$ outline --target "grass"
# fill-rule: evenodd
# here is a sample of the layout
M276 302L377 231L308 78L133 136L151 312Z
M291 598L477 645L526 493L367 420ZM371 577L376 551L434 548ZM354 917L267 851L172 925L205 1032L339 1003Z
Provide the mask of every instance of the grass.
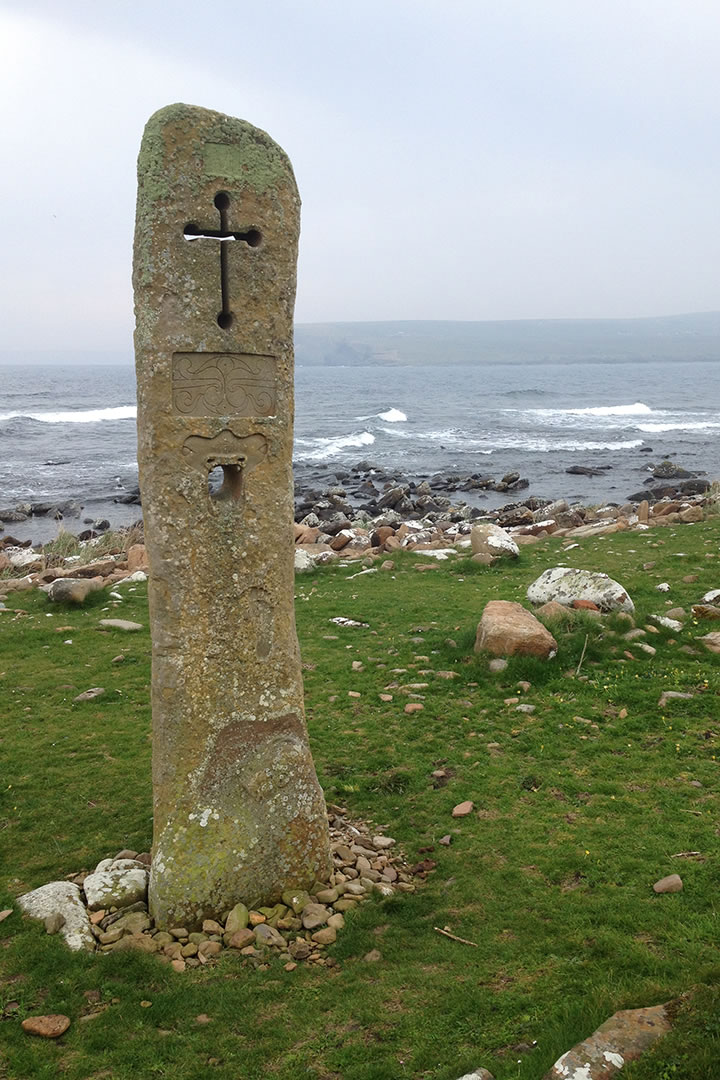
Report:
M560 653L552 663L516 657L500 675L489 675L486 660L473 654L474 629L487 600L522 600L528 584L550 565L604 569L624 584L636 603L636 625L674 605L689 609L710 588L720 587L720 518L704 523L586 540L568 552L553 538L522 549L518 562L482 568L464 559L419 573L422 556L394 555L395 571L353 577L360 565L325 568L296 580L296 611L304 665L308 722L316 764L327 798L395 835L412 862L430 858L436 866L418 893L363 905L328 952L339 962L336 968L252 971L228 955L218 965L178 975L150 956L77 956L16 912L0 925L0 1022L7 1080L61 1076L70 1080L138 1077L349 1080L452 1080L482 1063L500 1080L538 1080L557 1057L615 1011L683 997L674 1033L622 1074L632 1080L676 1080L720 1076L718 893L720 659L693 639L719 625L688 620L681 634L662 629L643 638L657 650L651 658L623 639L629 625L616 616L598 621L582 614L553 627ZM59 612L38 593L18 593L6 601L23 612L0 616L0 690L4 707L0 817L0 907L12 907L16 894L94 863L124 846L146 850L151 838L149 635L99 632L107 594L93 594L84 609ZM74 1023L58 1043L33 1039L21 1032L19 1019L36 1012L66 1012ZM124 586L115 613L148 626L145 586ZM675 871L684 879L683 893L655 897L652 882ZM106 695L87 703L73 703L78 692L99 684ZM476 804L472 816L454 821L451 808L467 798ZM688 691L694 697L657 706L662 690ZM367 628L341 628L328 621L339 614L369 624ZM437 935L436 925L477 943L473 949ZM408 701L422 701L423 712L404 714ZM518 712L511 699L536 706L532 713ZM378 964L362 959L373 948L382 952ZM700 858L671 858L684 851L701 851ZM451 847L437 844L449 832Z

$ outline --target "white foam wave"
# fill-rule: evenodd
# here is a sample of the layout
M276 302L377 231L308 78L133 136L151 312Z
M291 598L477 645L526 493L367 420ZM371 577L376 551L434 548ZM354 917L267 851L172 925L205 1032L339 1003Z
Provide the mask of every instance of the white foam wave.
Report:
M388 410L377 414L379 419L389 423L407 422L407 415L401 411L393 407Z
M505 439L499 438L493 443L495 450L514 450L530 452L547 453L558 451L571 452L582 452L592 450L616 450L635 449L645 444L643 439L617 442L583 441L577 440L558 440L546 438L539 438L529 435L527 436L510 436ZM492 451L469 449L471 453L487 453Z
M640 402L627 405L603 406L566 410L569 412L576 415L611 416L613 415L622 416L647 415L652 414L653 410L645 404Z
M692 422L682 422L662 424L654 423L640 424L636 425L639 430L650 433L654 433L670 431L684 431L714 429L720 428L720 422L716 421Z
M32 419L38 421L48 423L94 423L109 420L135 419L137 414L136 406L120 406L111 408L101 409L52 412L16 412L4 414L0 414L0 421L18 418Z
M333 456L345 449L372 445L375 441L375 437L372 433L366 431L343 436L326 438L308 439L298 438L295 443L298 448L304 445L313 447L313 449L299 451L298 457L308 460L321 460Z

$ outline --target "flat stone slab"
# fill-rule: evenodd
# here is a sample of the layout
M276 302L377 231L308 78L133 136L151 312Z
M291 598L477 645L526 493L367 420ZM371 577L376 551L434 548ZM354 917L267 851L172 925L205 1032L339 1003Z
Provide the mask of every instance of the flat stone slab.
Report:
M629 1062L637 1059L659 1038L671 1029L667 1013L667 1003L653 1007L620 1011L614 1014L587 1039L578 1044L562 1056L544 1076L542 1080L608 1080L615 1075Z
M59 931L70 949L76 951L95 949L95 942L86 908L81 897L81 891L78 885L65 881L56 881L47 884L18 898L18 905L27 916L43 921L57 915L63 916L65 921Z
M128 632L137 631L143 629L143 624L141 624L127 620L117 619L102 619L98 622L100 626L104 627L117 629Z

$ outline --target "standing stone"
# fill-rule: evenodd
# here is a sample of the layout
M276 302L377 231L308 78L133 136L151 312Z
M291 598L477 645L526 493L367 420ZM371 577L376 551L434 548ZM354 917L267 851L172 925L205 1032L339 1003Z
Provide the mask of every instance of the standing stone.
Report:
M154 835L149 903L158 927L195 927L243 902L249 906L274 903L287 888L306 888L330 872L327 814L308 745L294 610L292 467L293 377L292 324L300 201L287 155L263 132L241 120L177 103L157 112L147 124L139 157L134 269L139 464L148 561L153 660L152 682ZM213 470L223 472L220 488L208 483Z

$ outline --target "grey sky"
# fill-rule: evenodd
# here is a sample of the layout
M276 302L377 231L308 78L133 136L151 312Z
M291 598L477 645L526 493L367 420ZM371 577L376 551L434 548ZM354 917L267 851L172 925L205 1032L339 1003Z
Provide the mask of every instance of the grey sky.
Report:
M132 326L130 271L137 151L145 120L157 107L180 100L226 111L263 127L287 150L294 164L304 205L297 310L298 321L424 318L479 319L647 315L718 309L720 153L720 11L715 0L378 0L349 5L336 0L0 0L3 238L3 349L121 349L129 345Z

